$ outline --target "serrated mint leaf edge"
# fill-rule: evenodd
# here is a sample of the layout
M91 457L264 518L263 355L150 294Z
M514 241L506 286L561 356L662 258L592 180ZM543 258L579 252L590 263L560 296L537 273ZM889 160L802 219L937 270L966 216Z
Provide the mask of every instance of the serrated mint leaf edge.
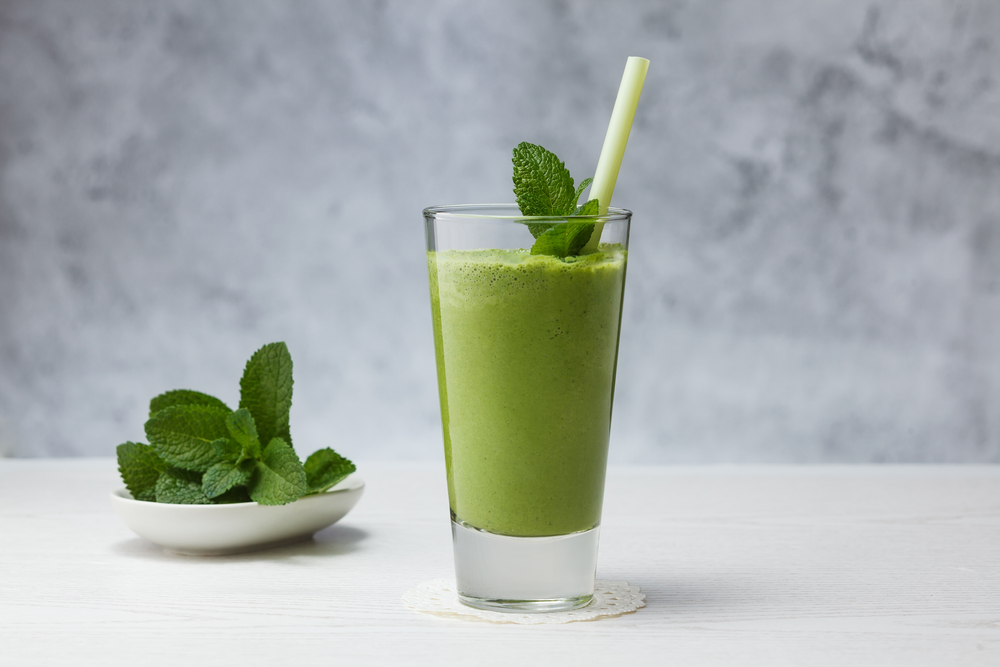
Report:
M119 472L126 487L135 500L150 501L155 502L155 487L160 475L167 470L168 466L157 454L155 450L148 444L128 441L116 447L116 454Z
M318 494L326 491L345 479L357 470L354 463L336 452L330 448L325 448L314 452L308 457L303 465L306 475L308 489L306 495ZM346 472L338 472L333 477L319 478L322 473L328 466L326 462L320 460L331 455L337 457L336 464L345 466Z
M572 202L572 208L576 208L580 197L585 189L593 182L593 177L585 179L580 183L575 192ZM580 215L578 207L577 212L573 215Z
M291 446L291 440L289 424L294 382L292 360L286 344L282 342L265 344L253 354L247 363L240 381L241 394L239 408L246 408L253 416L260 443L269 443L275 437L280 437Z
M163 473L157 481L156 490L156 501L160 503L177 504L211 504L211 500L204 495L200 479L197 481L185 475L179 474L171 470ZM168 498L181 499L181 503ZM194 500L194 502L182 502L185 500Z
M242 458L261 459L262 451L254 418L248 409L242 407L227 416L226 425L234 440L242 446Z
M599 213L599 199L591 199L578 207L574 215L577 216L597 216Z
M220 438L211 443L213 448L216 452L220 462L226 461L236 463L243 457L244 449L242 445L228 438Z
M264 449L261 460L257 461L254 473L248 486L251 498L260 505L281 505L293 502L303 495L307 491L306 476L303 465L290 445L280 438L274 437Z
M193 390L185 389L178 389L164 392L154 397L150 402L149 417L163 409L177 405L201 405L220 408L229 411L230 409L224 402L213 396Z
M581 223L568 222L557 224L539 237L530 250L531 255L548 255L563 258L576 255L586 244L594 230L594 223Z
M220 462L210 467L204 474L202 481L202 488L205 495L212 500L238 486L246 486L252 475L255 466L252 461L247 460L240 463L226 462Z
M559 216L569 214L575 207L573 179L565 165L555 154L539 145L521 141L512 151L513 177L515 198L523 215L534 216L554 215Z
M159 411L145 423L144 429L152 447L170 466L202 473L215 463L225 460L213 443L228 436L225 420L229 412L216 407L196 405L175 405ZM221 419L206 430L199 430L204 424L198 423L202 417ZM198 433L191 433L178 427L189 426L192 422L200 428L192 429ZM188 424L177 424L174 420L183 422L187 418Z

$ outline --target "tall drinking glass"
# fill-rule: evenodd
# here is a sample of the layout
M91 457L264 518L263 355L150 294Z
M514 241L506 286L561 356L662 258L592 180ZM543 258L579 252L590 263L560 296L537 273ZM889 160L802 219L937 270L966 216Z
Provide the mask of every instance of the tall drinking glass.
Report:
M607 216L572 218L571 224L592 224L601 241L597 253L563 258L530 254L534 236L568 218L524 218L515 205L435 206L424 211L435 344L458 593L463 603L478 608L525 611L558 611L586 606L593 596L626 267L631 211L612 208Z

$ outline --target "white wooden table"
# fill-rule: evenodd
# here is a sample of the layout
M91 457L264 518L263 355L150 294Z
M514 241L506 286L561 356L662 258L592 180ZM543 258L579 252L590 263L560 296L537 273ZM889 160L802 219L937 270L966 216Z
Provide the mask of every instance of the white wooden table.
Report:
M556 626L515 626L453 620L419 614L402 607L400 595L425 580L450 576L452 559L443 468L436 464L361 463L358 470L367 482L366 496L343 521L306 542L267 551L227 557L187 557L169 554L133 535L112 512L107 494L120 485L112 459L68 460L0 460L0 665L387 665L637 664L642 665L1000 665L1000 467L887 466L855 467L613 468L609 474L598 577L641 585L649 606L629 616Z

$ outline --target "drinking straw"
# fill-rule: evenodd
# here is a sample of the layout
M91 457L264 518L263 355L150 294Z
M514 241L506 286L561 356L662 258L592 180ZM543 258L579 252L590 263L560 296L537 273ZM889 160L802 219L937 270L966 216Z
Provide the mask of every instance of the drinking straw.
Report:
M639 57L629 57L627 61L594 178L589 191L588 199L599 199L599 216L607 215L610 202L615 186L649 63L647 59ZM597 222L588 242L580 254L596 252L603 228L603 222Z

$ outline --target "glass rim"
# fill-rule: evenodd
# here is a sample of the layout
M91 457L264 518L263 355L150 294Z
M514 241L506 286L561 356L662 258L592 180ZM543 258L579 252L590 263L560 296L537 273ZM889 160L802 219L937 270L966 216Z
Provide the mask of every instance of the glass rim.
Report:
M609 207L609 212L604 215L570 216L559 216L555 215L543 216L526 216L521 214L517 204L507 203L496 204L467 204L431 206L423 209L424 218L445 219L467 219L531 221L547 221L551 220L562 221L569 219L599 222L618 222L630 220L632 214L631 210L615 207ZM511 209L512 213L508 215L500 214L478 213L477 211L495 210L497 209Z

